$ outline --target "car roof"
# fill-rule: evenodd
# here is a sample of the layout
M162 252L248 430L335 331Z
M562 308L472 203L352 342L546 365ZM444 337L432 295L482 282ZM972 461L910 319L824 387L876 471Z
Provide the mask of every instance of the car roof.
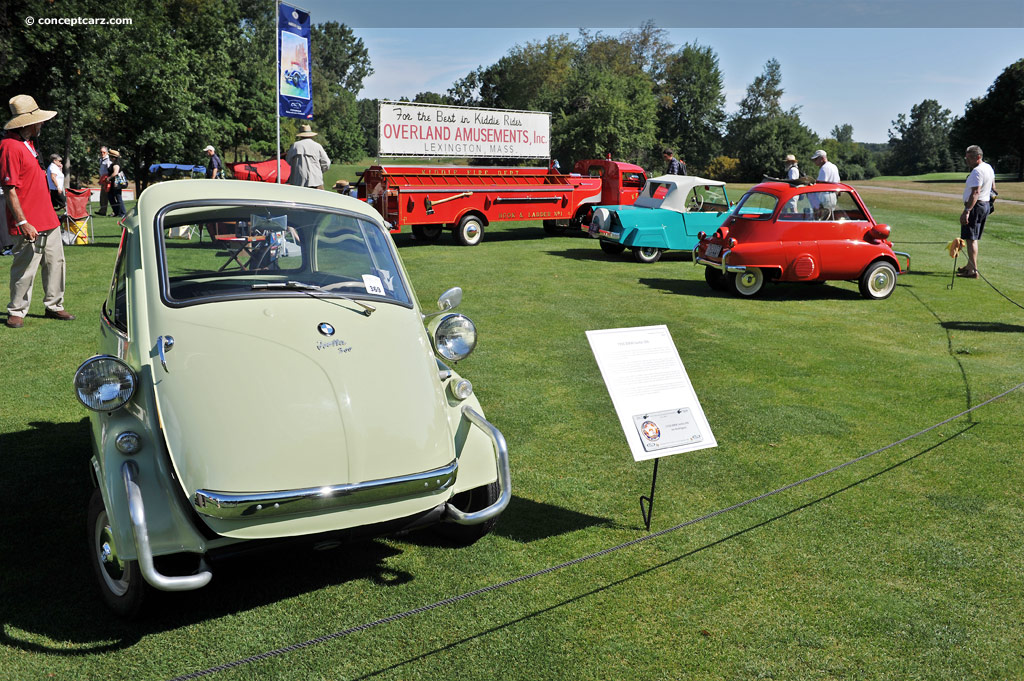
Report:
M149 186L140 194L137 209L140 217L147 221L153 219L160 210L169 204L199 201L206 203L219 201L232 202L275 202L327 208L359 214L380 224L382 220L379 213L363 201L333 192L284 184L237 180L184 179L161 182Z
M773 194L781 197L795 194L826 191L829 192L850 191L856 193L852 186L842 183L830 183L820 182L809 184L804 184L792 185L786 182L771 181L767 182L763 182L751 188L752 193L754 191Z
M687 191L695 186L724 186L726 183L722 181L712 180L694 176L688 176L673 175L669 174L651 178L647 182L653 182L673 184L679 189Z

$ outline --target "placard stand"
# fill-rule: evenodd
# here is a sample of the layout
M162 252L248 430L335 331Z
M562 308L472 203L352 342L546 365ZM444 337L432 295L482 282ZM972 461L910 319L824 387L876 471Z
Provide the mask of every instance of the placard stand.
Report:
M658 469L660 458L656 458L653 471L650 496L640 496L640 507L646 530L650 532L651 518L653 511L653 506ZM645 502L647 502L646 511L645 508Z

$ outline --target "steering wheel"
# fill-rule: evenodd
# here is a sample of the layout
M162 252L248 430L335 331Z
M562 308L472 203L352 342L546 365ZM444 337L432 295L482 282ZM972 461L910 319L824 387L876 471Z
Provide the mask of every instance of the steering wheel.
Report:
M704 201L704 197L695 192L691 195L690 200L691 212L700 212L703 206Z

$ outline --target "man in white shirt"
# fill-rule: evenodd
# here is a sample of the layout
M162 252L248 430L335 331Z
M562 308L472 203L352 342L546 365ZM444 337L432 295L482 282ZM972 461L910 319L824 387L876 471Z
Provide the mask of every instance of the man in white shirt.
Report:
M824 150L820 149L814 152L811 159L819 168L817 182L840 183L840 176L836 165L828 161L827 154ZM809 197L813 206L818 220L830 220L836 204L837 200L836 194L832 192L818 192Z
M330 167L331 161L323 147L313 139L318 133L312 131L308 124L303 124L297 136L297 140L287 152L286 159L291 167L291 174L287 183L293 185L323 189L323 175Z
M66 205L66 199L64 193L64 178L62 158L59 154L53 154L50 156L51 162L47 170L47 181L52 203L55 209L63 209Z
M957 276L968 278L978 278L978 246L990 209L991 196L995 178L993 169L990 164L984 162L982 149L977 144L968 147L965 153L965 161L971 171L966 181L963 194L964 208L960 216L961 236L966 242L968 261L967 265L958 271Z

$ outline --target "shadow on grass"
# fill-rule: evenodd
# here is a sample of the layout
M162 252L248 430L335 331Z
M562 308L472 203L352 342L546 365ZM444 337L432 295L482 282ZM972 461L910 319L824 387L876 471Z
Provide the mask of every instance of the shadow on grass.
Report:
M517 227L503 228L499 230L485 227L482 243L518 242L541 240L577 239L577 234L572 231L567 231L557 235L549 235L540 227L525 227ZM417 240L407 228L403 228L403 233L391 235L397 247L404 248L435 246L459 246L453 232L446 229L436 241L429 241ZM579 236L586 236L581 230Z
M572 248L561 251L553 250L548 251L548 255L557 256L579 261L596 260L610 262L615 262L642 267L649 267L650 265L637 262L633 257L631 251L627 250L618 255L605 254L595 240L590 248ZM659 262L692 262L692 252L684 250L670 250L663 253Z
M760 529L821 503L901 467L934 450L967 432L977 424L970 424L939 442L885 468L808 502L743 529L623 578L561 601L555 604L432 650L357 677L354 681L359 681L385 675L409 664L422 661L460 646L474 641L574 603L588 598L643 577L649 574Z
M782 300L865 300L858 292L842 288L833 287L826 284L780 283L767 283L758 295L750 298L741 298L733 295L728 291L715 291L702 281L681 279L641 278L637 282L650 288L662 290L666 293L702 297L712 297L733 298L750 302Z
M950 321L948 322L940 322L940 326L947 330L987 332L1017 333L1024 332L1024 326L997 322L991 322L981 321L977 322L965 321Z
M67 657L91 655L130 647L146 635L245 611L329 586L362 579L384 586L408 583L414 576L385 566L385 561L402 552L377 540L354 540L329 551L317 551L308 543L215 563L212 584L199 591L169 594L152 590L147 596L149 617L133 622L120 621L101 601L88 560L86 510L92 487L90 468L91 447L88 419L73 423L32 423L29 430L0 435L0 477L4 482L4 494L0 496L0 552L7 557L0 568L0 645L39 654ZM40 642L41 637L56 643Z

